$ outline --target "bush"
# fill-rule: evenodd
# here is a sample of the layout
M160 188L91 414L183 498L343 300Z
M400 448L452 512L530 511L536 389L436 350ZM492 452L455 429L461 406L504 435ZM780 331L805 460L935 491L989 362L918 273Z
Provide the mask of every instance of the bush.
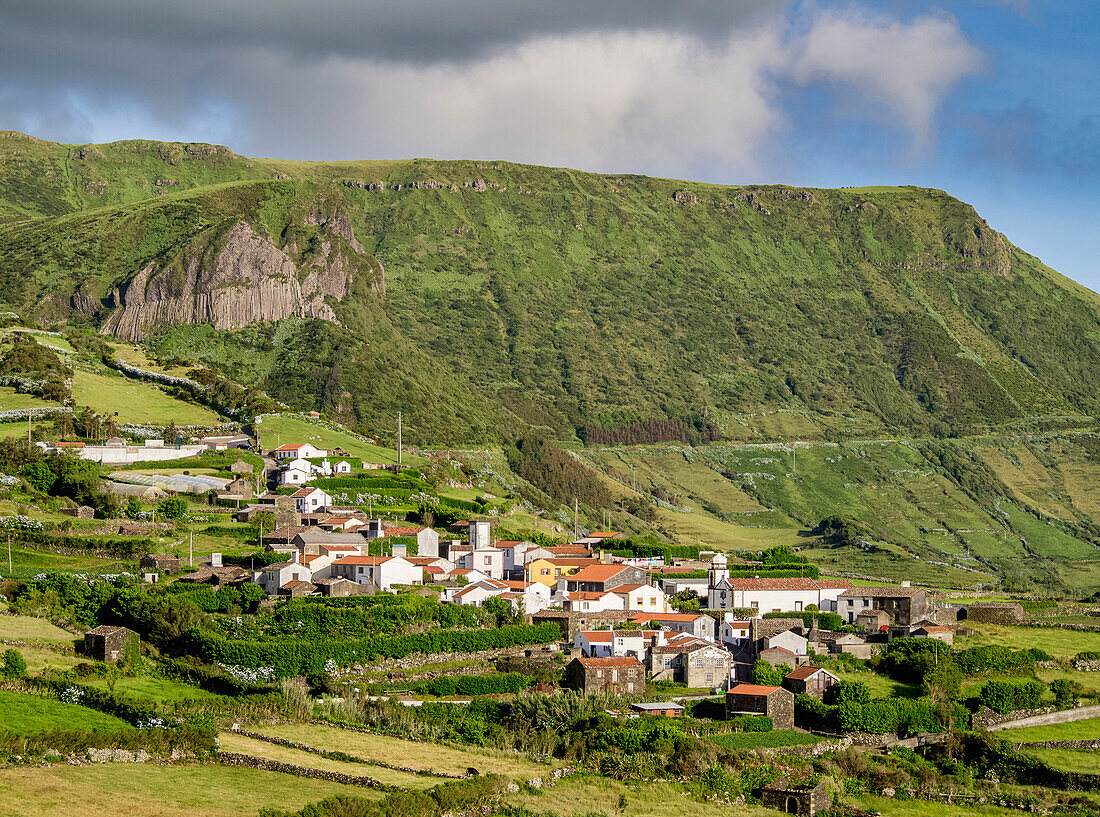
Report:
M158 513L165 518L170 519L181 519L187 514L188 508L188 504L185 499L177 497L172 497L161 501L157 506Z
M533 679L521 673L512 672L448 677L441 677L414 685L412 689L439 697L470 696L519 692L533 684Z
M1005 714L1017 710L1038 708L1046 685L1034 678L1021 682L1002 679L995 679L987 682L983 687L979 695L981 704L1000 714Z
M19 651L11 648L3 652L3 663L0 669L0 676L6 679L12 679L25 676L27 671L27 663Z

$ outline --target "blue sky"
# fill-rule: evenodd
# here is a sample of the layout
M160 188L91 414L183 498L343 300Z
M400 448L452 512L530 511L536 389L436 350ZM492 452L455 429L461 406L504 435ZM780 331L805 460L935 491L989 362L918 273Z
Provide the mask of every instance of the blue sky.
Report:
M844 0L558 0L544 5L508 0L313 0L308 4L231 0L40 0L0 7L0 127L76 144L135 137L225 143L244 155L337 159L419 156L503 159L611 172L635 172L731 183L785 183L812 186L907 184L941 188L973 204L994 227L1059 271L1100 291L1097 228L1100 214L1100 3L1095 0Z

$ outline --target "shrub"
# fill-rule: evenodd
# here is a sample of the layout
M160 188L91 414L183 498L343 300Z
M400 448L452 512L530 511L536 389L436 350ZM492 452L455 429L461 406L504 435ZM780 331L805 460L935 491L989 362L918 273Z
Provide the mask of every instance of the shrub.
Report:
M181 519L187 514L188 506L186 499L176 497L161 500L157 507L158 512L165 518L172 519Z
M996 679L986 682L979 695L980 703L1001 715L1016 710L1035 708L1039 706L1046 685L1035 679L1018 682L1002 679Z
M12 679L21 677L27 674L27 664L21 653L17 650L10 648L3 652L3 663L0 669L0 676L6 679Z

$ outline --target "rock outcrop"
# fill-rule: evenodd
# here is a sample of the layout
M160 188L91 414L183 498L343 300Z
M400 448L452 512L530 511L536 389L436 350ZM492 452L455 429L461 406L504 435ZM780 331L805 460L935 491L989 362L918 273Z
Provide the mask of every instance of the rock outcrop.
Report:
M315 211L305 218L307 223L321 228L320 239L307 262L296 262L291 253L298 254L293 244L282 250L248 223L240 220L225 233L215 254L210 246L194 246L181 257L162 267L153 260L124 285L111 293L107 304L115 310L100 331L135 342L162 328L186 324L209 323L219 330L234 330L256 322L276 321L288 317L311 317L338 322L328 299L342 300L350 291L352 276L357 269L368 268L377 275L371 288L384 293L382 265L366 254L354 237L347 213L327 215Z

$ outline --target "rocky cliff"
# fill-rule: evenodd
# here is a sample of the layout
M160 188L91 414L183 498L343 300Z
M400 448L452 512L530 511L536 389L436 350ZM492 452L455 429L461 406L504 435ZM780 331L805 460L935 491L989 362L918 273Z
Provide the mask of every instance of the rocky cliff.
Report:
M289 317L314 317L338 323L331 301L340 301L349 294L353 275L359 269L374 273L371 288L384 293L382 266L365 252L354 236L347 216L312 213L305 222L320 229L306 254L293 241L281 249L248 222L238 221L218 240L218 246L195 246L163 266L154 260L108 296L108 306L114 310L100 331L137 342L150 333L172 325L208 323L220 330L238 329L256 322L278 320Z

